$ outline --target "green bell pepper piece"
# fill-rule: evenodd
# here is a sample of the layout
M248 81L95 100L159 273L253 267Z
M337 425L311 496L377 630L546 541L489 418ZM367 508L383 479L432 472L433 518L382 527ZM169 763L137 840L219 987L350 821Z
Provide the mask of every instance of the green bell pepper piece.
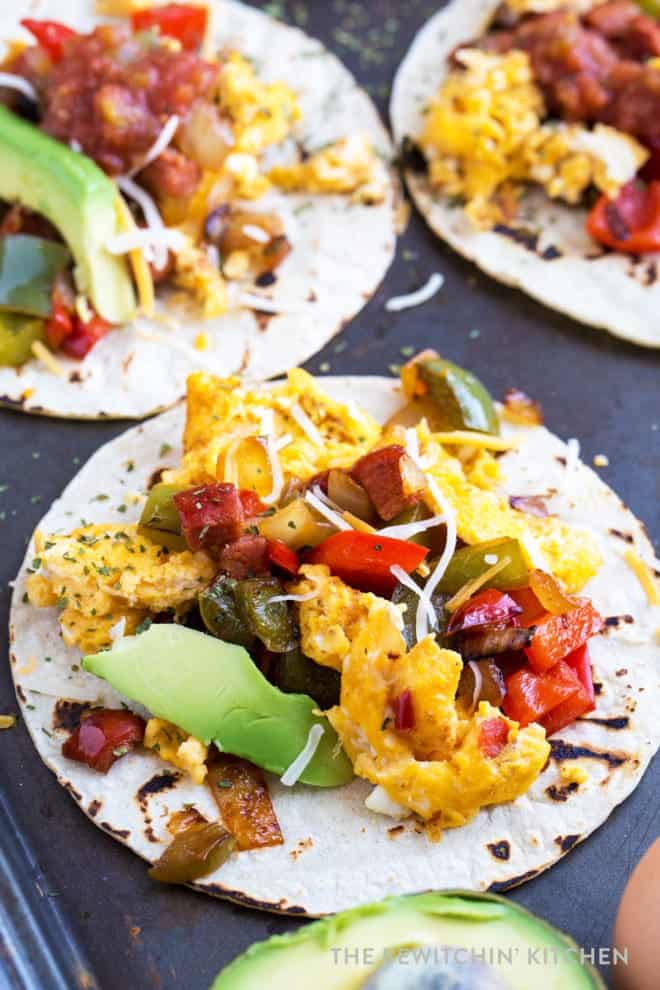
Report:
M181 533L181 525L179 513L173 500L173 496L179 492L185 490L182 486L164 484L160 483L154 486L150 491L140 519L138 528L141 533L150 538L153 542L173 550L184 551L187 547L185 539Z
M269 677L280 690L287 694L302 694L311 696L321 710L326 710L339 703L341 677L338 671L318 664L305 656L298 647L275 657Z
M470 581L478 577L496 562L494 558L501 559L507 556L511 562L484 584L482 588L493 588L503 591L526 587L529 583L529 560L522 544L516 539L505 537L460 548L453 556L438 586L439 590L453 596Z
M470 372L440 357L424 359L414 364L422 387L419 392L436 405L436 412L432 428L437 431L446 430L471 430L496 435L500 433L499 418L491 396L480 381Z
M285 594L284 587L278 579L273 577L257 577L238 581L234 590L235 600L247 626L270 652L285 653L295 646L295 631L292 617L286 602L271 602L272 598Z
M235 598L236 581L222 575L215 582L198 596L198 603L201 616L205 626L212 635L221 640L248 648L252 645L255 639L255 633L246 623L244 617L239 608Z
M66 245L38 237L19 234L0 237L0 309L46 318L52 314L52 290L56 277L69 263L71 256Z

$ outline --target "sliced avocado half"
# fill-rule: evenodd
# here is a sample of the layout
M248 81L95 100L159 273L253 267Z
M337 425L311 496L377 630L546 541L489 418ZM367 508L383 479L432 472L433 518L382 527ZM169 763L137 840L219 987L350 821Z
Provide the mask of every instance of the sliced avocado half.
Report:
M84 669L106 680L119 692L144 706L154 715L167 720L207 743L214 742L221 750L247 759L267 770L281 776L305 748L311 727L318 723L325 730L312 759L299 778L301 782L320 787L331 787L345 784L353 778L352 765L341 748L338 738L327 719L315 714L318 705L307 695L283 694L264 677L243 647L226 643L206 634L175 624L155 624L140 635L122 638L112 649L83 658Z
M128 267L124 259L110 254L105 246L109 238L119 233L115 185L91 159L70 149L12 113L5 106L0 106L0 199L21 204L45 217L58 229L70 248L76 263L75 276L78 289L88 296L99 315L113 324L128 322L135 314L135 296Z
M532 986L550 990L606 990L596 971L580 964L578 946L565 935L512 902L496 896L458 891L452 891L391 898L350 910L254 945L220 972L210 990L277 990L303 986L321 990L439 990L529 990ZM392 960L399 949L407 963L393 973Z

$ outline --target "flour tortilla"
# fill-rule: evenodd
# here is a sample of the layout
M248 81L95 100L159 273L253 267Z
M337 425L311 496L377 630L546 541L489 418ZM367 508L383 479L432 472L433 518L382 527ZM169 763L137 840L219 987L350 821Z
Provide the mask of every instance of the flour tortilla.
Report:
M542 427L527 431L519 450L505 454L501 461L507 477L506 491L518 495L557 492L548 502L551 511L594 534L605 558L603 568L585 589L605 616L629 616L593 642L591 649L599 691L596 712L553 738L553 754L545 771L523 798L482 812L467 827L447 831L438 844L417 832L410 818L395 839L387 833L397 822L368 812L363 803L371 786L360 779L341 789L286 788L270 775L270 789L285 840L283 847L240 853L196 889L264 909L295 914L321 915L392 894L456 887L502 891L539 873L605 821L612 810L634 789L660 742L658 707L660 651L654 636L660 621L660 609L651 609L636 578L620 555L632 546L648 560L653 553L643 527L584 463L571 470L565 466L567 446ZM16 583L11 610L11 666L22 713L40 755L88 816L147 860L156 860L171 837L165 828L168 814L190 801L209 817L218 817L211 795L152 754L141 751L122 758L105 777L60 755L65 732L56 728L81 701L116 706L124 700L104 682L79 669L80 653L61 642L56 609L35 609L23 601L27 571L35 551L30 546ZM178 464L185 409L179 406L113 440L94 454L38 526L43 532L68 531L82 521L126 523L140 515L137 506L120 513L127 491L126 460L133 460L136 469L128 476L131 490L144 488L155 470ZM391 378L323 378L330 395L343 402L359 396L362 406L383 422L404 402ZM590 776L586 784L570 785L560 777L560 768L572 766L577 757ZM162 443L174 444L166 459L159 455ZM101 484L110 500L94 501Z
M29 412L74 418L139 418L168 407L184 394L187 374L202 368L222 376L241 371L256 379L269 378L305 361L331 339L370 299L387 271L395 252L395 183L388 180L389 192L383 205L367 206L351 203L349 196L298 194L277 197L286 201L294 251L277 270L277 281L272 288L248 290L290 310L269 318L241 308L208 322L166 303L159 310L181 325L173 330L160 320L140 319L104 338L82 363L57 356L66 373L61 379L35 360L18 369L0 368L0 402ZM310 151L349 134L366 133L383 160L385 179L393 148L372 102L345 67L316 40L234 0L212 0L216 47L231 46L252 58L260 78L285 80L299 96L304 114L296 136ZM21 17L62 18L61 0L19 0L0 9L0 38L16 38L23 30L17 26ZM101 19L94 15L94 0L67 0L66 24L88 31ZM201 331L206 332L210 345L201 353L193 344Z
M519 218L502 232L480 231L471 224L460 205L451 205L449 200L431 189L427 177L407 169L406 180L413 199L435 233L494 278L520 289L552 308L587 324L607 329L615 335L647 347L660 347L660 263L656 254L635 258L618 253L604 253L586 234L584 226L587 211L550 200L542 190L531 187L522 204ZM393 88L390 111L396 146L400 146L406 136L415 139L422 131L424 110L449 71L448 56L459 45L483 36L500 4L499 0L455 0L432 17L420 32L399 69Z

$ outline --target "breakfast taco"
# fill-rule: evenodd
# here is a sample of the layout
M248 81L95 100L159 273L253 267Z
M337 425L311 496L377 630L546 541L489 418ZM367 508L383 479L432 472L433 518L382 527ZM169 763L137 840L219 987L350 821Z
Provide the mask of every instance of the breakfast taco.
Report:
M391 145L373 104L341 63L314 39L238 2L213 0L208 6L106 0L98 15L91 0L68 2L63 24L61 3L41 3L38 21L26 0L0 12L0 37L7 42L0 66L0 402L30 412L76 417L139 417L172 404L184 394L187 375L195 370L268 378L311 356L366 303L385 274L394 252L394 185L390 173Z
M201 890L270 910L318 915L382 895L456 886L502 890L536 875L588 835L636 785L658 745L658 593L653 552L642 526L578 456L576 439L564 444L541 425L541 407L517 390L499 407L474 375L427 351L403 368L401 384L380 377L315 379L297 368L283 382L258 386L196 372L188 381L187 403L122 435L95 454L40 523L15 585L11 618L11 665L22 714L40 754L90 819L152 863L156 880L195 883Z
M547 305L580 320L646 346L660 346L658 256L660 240L660 23L632 0L506 0L456 0L436 14L421 31L399 70L392 93L391 116L411 195L434 232L493 277L520 288Z

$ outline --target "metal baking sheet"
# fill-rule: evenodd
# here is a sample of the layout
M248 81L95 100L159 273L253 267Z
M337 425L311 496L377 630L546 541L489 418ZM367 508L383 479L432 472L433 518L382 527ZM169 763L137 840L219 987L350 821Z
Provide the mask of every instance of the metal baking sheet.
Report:
M88 823L37 756L21 723L0 735L0 987L42 990L69 988L205 990L216 972L253 941L295 928L296 922L247 910L151 882L141 861ZM646 523L657 547L660 543L658 464L660 460L660 353L637 348L559 316L486 277L438 243L414 215L385 285L348 330L306 365L313 372L384 374L403 360L402 349L430 347L475 371L497 397L511 386L520 386L542 402L548 426L563 437L579 436L586 462L602 452L611 460L601 474ZM656 760L637 789L600 830L547 873L509 894L512 898L564 930L589 949L607 945L619 897L631 869L660 830L660 761ZM91 452L126 428L120 424L85 424L30 418L4 411L0 415L0 620L6 629L11 586L33 526ZM391 78L416 31L438 5L428 0L350 2L346 0L255 3L317 35L341 55L385 110ZM386 298L416 289L436 270L445 274L444 290L431 302L398 315L384 311ZM4 648L0 669L0 713L17 711Z

